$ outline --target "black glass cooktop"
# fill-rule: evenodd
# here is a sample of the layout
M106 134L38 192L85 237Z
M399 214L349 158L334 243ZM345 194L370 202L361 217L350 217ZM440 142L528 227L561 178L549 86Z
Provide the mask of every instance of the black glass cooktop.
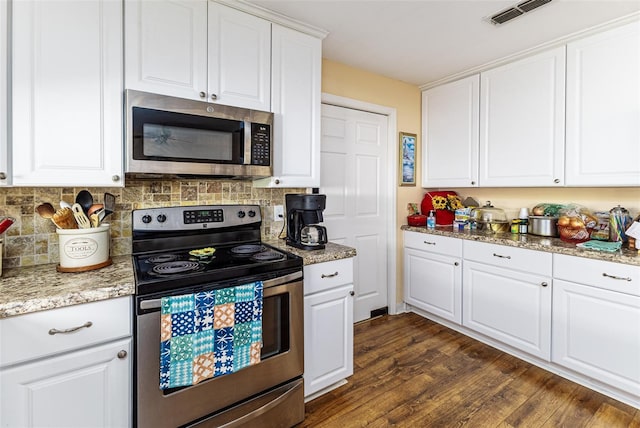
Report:
M212 282L228 280L234 278L248 278L252 276L285 269L302 267L302 259L298 257L262 243L244 244L243 245L207 247L142 254L134 256L135 271L138 294L145 294L156 291ZM211 255L209 248L215 248L215 252Z

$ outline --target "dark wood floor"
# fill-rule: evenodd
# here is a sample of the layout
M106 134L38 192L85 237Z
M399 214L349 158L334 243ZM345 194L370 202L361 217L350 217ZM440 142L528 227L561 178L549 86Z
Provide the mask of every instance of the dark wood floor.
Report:
M459 427L605 427L610 428L627 427L640 428L640 411L634 408L583 387L412 313L393 316L386 316L355 325L354 374L345 385L306 404L306 420L300 427Z

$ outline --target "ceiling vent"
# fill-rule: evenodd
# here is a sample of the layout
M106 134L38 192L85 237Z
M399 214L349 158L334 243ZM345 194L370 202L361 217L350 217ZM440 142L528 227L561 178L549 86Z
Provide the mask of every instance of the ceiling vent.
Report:
M514 6L504 10L490 17L489 19L493 24L497 25L502 24L548 3L553 0L526 0Z

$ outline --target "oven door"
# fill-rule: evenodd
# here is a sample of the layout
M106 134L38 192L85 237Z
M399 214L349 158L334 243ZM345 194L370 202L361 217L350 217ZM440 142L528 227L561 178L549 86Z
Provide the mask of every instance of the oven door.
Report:
M298 271L284 276L264 281L263 306L263 345L261 362L232 373L207 380L192 386L163 391L159 387L160 359L160 298L138 297L137 302L135 367L136 383L136 422L138 427L176 427L201 423L205 426L215 426L208 423L218 417L227 419L227 415L233 415L237 423L226 421L224 426L234 426L244 424L255 414L256 419L267 413L280 416L293 411L290 427L304 418L304 401L301 386L303 370L303 297L302 272ZM283 426L281 421L272 425L261 423L261 426Z

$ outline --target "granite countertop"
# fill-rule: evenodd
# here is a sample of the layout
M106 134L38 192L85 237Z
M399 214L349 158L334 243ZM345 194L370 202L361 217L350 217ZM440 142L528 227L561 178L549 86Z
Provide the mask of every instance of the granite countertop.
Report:
M66 273L56 272L56 264L49 264L18 268L5 269L0 278L0 319L12 316L73 305L109 299L122 296L132 295L135 291L134 274L130 255L113 257L112 265L96 270L76 273Z
M18 268L5 269L0 278L0 319L23 314L130 295L135 294L135 282L131 255L113 257L112 265L96 270L76 273L57 273L55 264L49 264ZM329 242L324 250L306 251L287 246L283 240L269 240L265 243L302 257L304 265L312 264L352 257L356 255L356 249Z
M333 243L330 242L326 244L324 249L316 250L306 250L298 249L294 247L286 245L285 240L281 239L274 239L263 241L266 243L282 250L296 255L303 258L303 264L307 265L354 257L356 256L356 251L354 248Z
M438 226L434 229L428 229L425 227L416 227L404 225L400 228L404 230L476 241L523 248L534 250L563 254L632 265L640 266L640 252L626 247L612 253L585 249L578 247L574 244L563 241L558 238L543 237L532 235L523 235L507 233L495 234L489 234L484 232L464 230L466 231L453 231L451 226Z

